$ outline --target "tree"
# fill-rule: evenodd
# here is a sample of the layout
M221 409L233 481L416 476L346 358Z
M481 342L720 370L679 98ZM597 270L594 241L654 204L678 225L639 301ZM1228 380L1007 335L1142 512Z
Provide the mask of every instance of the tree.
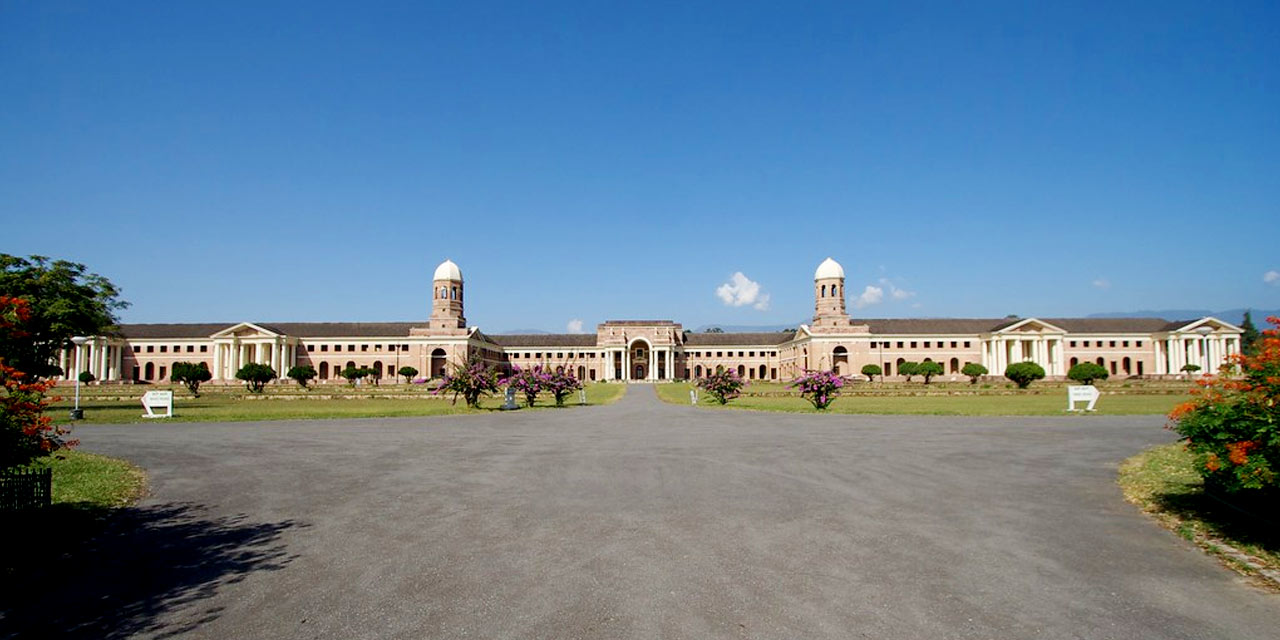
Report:
M1241 326L1242 331L1241 340L1241 345L1243 354L1248 355L1256 355L1258 351L1258 343L1261 337L1259 332L1252 320L1250 310L1246 310L1244 314Z
M1259 503L1270 509L1280 502L1280 318L1267 318L1275 327L1261 333L1254 354L1237 354L1230 356L1231 376L1213 376L1199 382L1191 400L1176 407L1169 415L1173 429L1183 437L1187 447L1196 457L1196 471L1204 478L1206 488L1234 493L1254 494L1260 498ZM1261 510L1257 513L1275 513Z
M732 369L726 369L717 365L717 370L707 377L698 379L695 385L703 390L720 404L723 405L740 395L740 391L747 383Z
M345 378L348 382L350 386L355 386L357 380L359 380L369 375L370 371L366 368L362 367L348 366L339 372L339 376Z
M37 380L0 358L0 469L27 464L36 458L58 450L75 446L78 442L66 438L67 431L53 424L51 416L44 415L49 406L59 398L46 395L55 383L50 380ZM0 345L27 338L25 326L31 317L30 308L26 300L0 295Z
M546 388L553 396L557 407L563 406L565 397L572 392L583 388L582 383L568 370L561 368L557 368L555 372L551 373L549 377Z
M452 404L456 404L459 394L463 397L468 407L477 409L481 397L498 391L500 379L499 372L495 369L489 368L480 357L471 356L465 364L454 364L452 371L444 374L433 394L453 393Z
M1096 380L1105 380L1110 376L1105 367L1092 362L1081 362L1071 367L1067 373L1067 377L1072 380L1077 381L1085 385L1090 385Z
M240 370L236 372L235 377L246 382L247 389L252 393L261 393L266 384L277 378L276 372L268 365L257 363L249 363L242 366Z
M1019 389L1026 389L1033 381L1045 378L1045 371L1041 366L1031 361L1025 361L1011 364L1006 368L1005 377L1017 384Z
M844 379L833 371L828 370L824 371L807 371L791 383L789 387L799 389L801 396L811 402L815 409L821 411L827 409L832 402L838 397L840 390L844 385Z
M539 393L547 389L550 382L551 375L540 366L535 366L526 370L516 366L513 370L512 374L505 379L502 384L511 388L524 396L528 407L533 406Z
M907 361L900 364L898 370L900 375L904 376L906 381L910 382L912 377L918 373L919 363Z
M724 330L719 327L710 327L705 330L704 333L708 333L723 334Z
M1181 371L1187 373L1188 379L1196 372L1200 370L1200 366L1193 364L1185 364L1181 369Z
M315 369L310 365L292 366L286 374L288 378L295 380L302 388L307 389L311 380L315 379L318 375Z
M108 334L117 323L115 311L128 307L126 302L120 301L118 288L104 277L87 272L85 265L38 256L22 258L0 253L0 296L25 299L29 315L21 339L0 341L0 359L28 375L44 378L53 375L59 351L70 346L70 337L78 335L88 336Z
M93 382L96 380L96 376L92 372L88 371L83 371L78 375L78 379L82 384L88 384Z
M398 369L398 374L406 379L406 382L411 382L419 373L415 367L409 366L405 366Z
M861 369L861 374L867 376L869 382L872 382L876 376L880 376L883 372L880 366L873 364L866 364Z
M933 376L944 374L944 369L941 364L930 360L926 360L918 365L915 373L924 377L924 384L929 384Z
M981 364L969 362L965 364L961 371L962 374L969 377L971 381L971 384L976 384L979 378L988 374L989 372L987 368Z
M171 376L172 381L184 384L195 397L199 397L199 388L201 384L212 379L212 375L204 362L193 363L187 362L176 362L172 365Z

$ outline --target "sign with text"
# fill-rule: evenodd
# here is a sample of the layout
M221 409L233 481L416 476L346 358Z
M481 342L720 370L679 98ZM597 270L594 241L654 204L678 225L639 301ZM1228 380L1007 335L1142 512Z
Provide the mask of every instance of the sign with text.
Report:
M141 417L150 418L162 418L173 417L173 391L147 391L142 398L142 404L146 413ZM164 413L156 413L159 409L163 409Z
M1075 405L1079 402L1086 402L1087 404L1084 411L1095 411L1095 406L1100 394L1096 388L1090 385L1075 385L1068 387L1068 411L1076 411Z

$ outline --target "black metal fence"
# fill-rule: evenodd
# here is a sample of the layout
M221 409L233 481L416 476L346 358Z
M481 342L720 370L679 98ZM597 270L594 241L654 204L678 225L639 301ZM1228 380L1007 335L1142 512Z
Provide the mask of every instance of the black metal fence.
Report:
M0 471L0 512L18 511L48 507L51 503L52 468L36 468Z

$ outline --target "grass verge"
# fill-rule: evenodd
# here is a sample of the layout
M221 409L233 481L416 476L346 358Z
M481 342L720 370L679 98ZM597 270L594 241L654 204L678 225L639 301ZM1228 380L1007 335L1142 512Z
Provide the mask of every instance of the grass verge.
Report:
M1194 469L1194 457L1181 442L1149 449L1124 461L1120 466L1118 481L1127 500L1139 507L1163 526L1219 558L1229 567L1254 578L1270 589L1280 592L1280 530L1261 519L1243 512L1205 492L1201 478ZM1250 508L1255 513L1266 514L1263 510Z
M270 387L262 394L249 394L240 387L217 387L204 390L197 399L180 387L136 386L102 388L82 395L80 406L85 411L85 424L110 423L135 423L156 421L143 418L140 397L147 390L174 389L174 418L159 421L193 422L255 421L270 420L392 417L408 417L469 414L496 411L504 403L501 395L483 398L479 409L468 409L461 400L454 405L448 397L432 396L420 387L385 388L374 391L342 387L317 389L308 392L292 387ZM586 386L588 405L605 405L616 401L626 390L626 385L597 383ZM58 423L65 423L72 402L65 399L54 405L48 412ZM553 397L544 393L535 405L535 409L555 408ZM580 399L576 393L566 399L566 408L577 407Z
M1066 415L1066 390L1060 388L1041 393L1034 389L1024 391L955 389L948 391L935 388L927 391L919 384L914 390L890 389L886 390L860 389L841 395L824 413L847 414L889 414L987 416L1011 416ZM818 413L809 402L787 390L784 384L758 383L748 387L742 396L725 405L718 405L704 393L699 393L699 407L803 413ZM1184 394L1134 392L1101 396L1097 404L1096 415L1133 415L1164 414L1190 397ZM658 397L671 404L688 404L690 385L682 382L657 385Z

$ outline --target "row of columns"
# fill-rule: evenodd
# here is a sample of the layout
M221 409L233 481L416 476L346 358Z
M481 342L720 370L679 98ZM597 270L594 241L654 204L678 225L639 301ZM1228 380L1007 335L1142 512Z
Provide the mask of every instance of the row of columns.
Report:
M1182 373L1182 368L1187 365L1195 365L1200 367L1199 372L1203 374L1216 373L1219 367L1226 362L1228 357L1240 352L1237 338L1211 334L1207 336L1172 336L1168 339L1155 342L1157 374L1175 374Z
M112 344L104 338L94 338L83 344L60 352L59 366L64 373L64 379L75 380L81 372L89 371L98 380L122 380L121 370L123 365L123 345Z
M259 363L268 365L281 377L285 376L288 369L296 363L297 345L271 341L215 342L213 357L214 362L212 371L214 380L232 380L240 368L249 363Z
M995 336L984 342L982 353L984 365L992 374L1001 375L1010 364L1030 360L1042 366L1048 376L1065 376L1064 351L1063 341L1060 337L1038 336L1029 338L1020 336Z
M616 380L620 378L625 381L632 381L632 371L633 363L631 346L606 350L603 355L605 361L604 380ZM646 381L655 381L660 379L658 373L659 353L663 354L662 363L663 379L668 380L674 379L675 371L675 350L669 347L664 348L647 348L648 357L646 363ZM615 363L619 351L621 355L621 372L619 372Z

